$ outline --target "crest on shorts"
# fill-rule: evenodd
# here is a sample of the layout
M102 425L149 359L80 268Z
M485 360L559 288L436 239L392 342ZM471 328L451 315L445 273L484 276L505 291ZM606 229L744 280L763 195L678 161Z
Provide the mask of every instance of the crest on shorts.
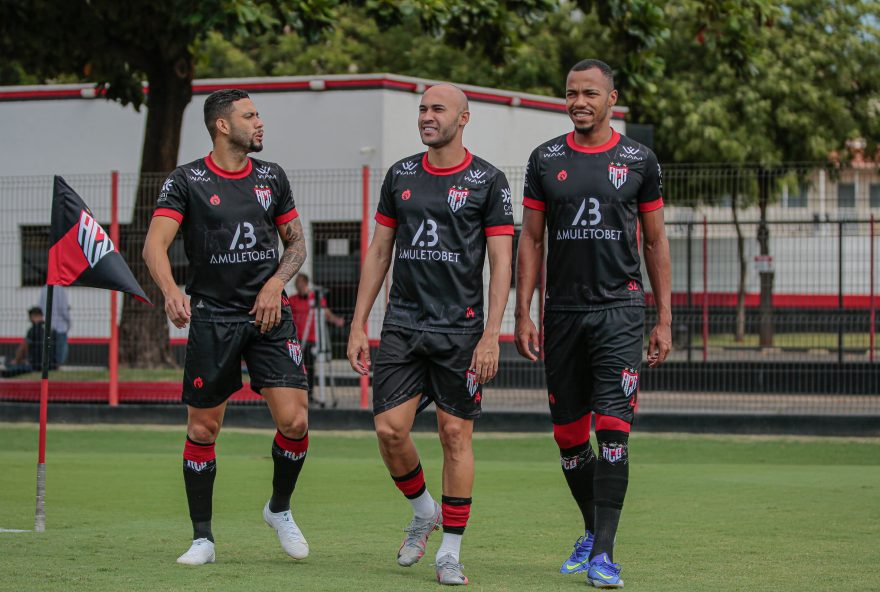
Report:
M302 350L301 345L297 341L293 340L287 340L287 346L288 352L292 360L298 365L300 365L302 361Z
M621 377L621 387L626 396L629 397L638 389L638 373L633 369L625 369L622 370Z
M469 195L469 189L459 186L452 186L449 190L447 201L453 212L457 212L466 202Z
M267 211L272 201L272 192L270 187L263 185L259 185L254 187L254 191L258 201L263 208Z
M477 380L477 375L475 371L469 369L466 373L467 383L467 387L469 394L473 397L478 396L480 385Z
M628 165L612 163L608 165L609 179L615 188L619 190L621 186L627 181Z

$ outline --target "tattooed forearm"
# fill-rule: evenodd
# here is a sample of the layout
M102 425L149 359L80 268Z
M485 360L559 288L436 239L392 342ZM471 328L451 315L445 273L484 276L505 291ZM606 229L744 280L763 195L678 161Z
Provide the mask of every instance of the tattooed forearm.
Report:
M278 268L274 276L279 279L285 284L298 272L306 258L306 248L301 221L296 218L279 227L279 231L282 242L285 248L280 260Z

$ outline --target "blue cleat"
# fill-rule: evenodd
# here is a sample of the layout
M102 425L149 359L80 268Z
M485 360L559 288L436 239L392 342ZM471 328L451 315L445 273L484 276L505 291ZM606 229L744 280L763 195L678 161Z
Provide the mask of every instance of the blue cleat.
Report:
M589 567L587 573L587 583L597 588L609 589L624 588L624 581L619 576L621 569L619 564L612 563L608 557L607 553L602 553L592 559L589 563Z
M560 569L560 573L565 574L571 574L586 571L589 567L589 556L593 546L593 534L587 530L585 535L577 539L570 557L563 563Z

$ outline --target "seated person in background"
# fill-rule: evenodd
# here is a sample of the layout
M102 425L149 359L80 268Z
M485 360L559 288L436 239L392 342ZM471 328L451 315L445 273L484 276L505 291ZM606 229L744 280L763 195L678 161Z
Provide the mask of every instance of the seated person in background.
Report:
M42 369L42 351L45 328L44 318L42 309L38 307L32 307L28 311L31 326L26 335L25 339L18 347L12 364L1 371L4 378L11 377Z

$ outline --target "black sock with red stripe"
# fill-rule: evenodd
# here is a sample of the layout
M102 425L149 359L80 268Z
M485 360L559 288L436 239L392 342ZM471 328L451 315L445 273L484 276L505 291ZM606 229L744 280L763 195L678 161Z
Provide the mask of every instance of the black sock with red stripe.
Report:
M423 469L420 462L414 470L402 476L392 476L395 486L410 500L418 498L426 491L426 486Z
M628 460L628 432L614 430L597 430L596 435L599 451L594 480L595 513L595 535L591 558L605 552L613 562L613 546L628 484L629 467Z
M290 500L306 457L308 446L308 433L299 439L291 439L286 437L278 431L272 444L272 454L274 466L273 483L273 492L269 504L269 510L274 513L290 510Z
M193 540L204 538L214 542L211 526L213 486L216 474L216 463L215 444L198 443L187 437L183 457L183 474L188 503L190 517L193 525Z
M462 535L468 522L469 518L472 501L471 497L466 498L454 497L443 495L441 499L442 504L443 526L443 532L453 534Z
M560 449L560 457L563 473L572 495L578 505L583 517L585 531L594 532L595 525L594 486L594 475L597 462L595 455L589 441L571 448Z

